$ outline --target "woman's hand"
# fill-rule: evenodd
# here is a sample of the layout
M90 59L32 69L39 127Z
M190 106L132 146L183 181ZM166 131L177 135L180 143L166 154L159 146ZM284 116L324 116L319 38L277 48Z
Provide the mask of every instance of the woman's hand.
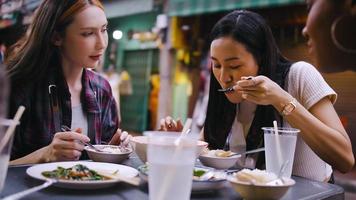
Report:
M79 128L74 131L63 132L59 132L55 134L53 139L50 145L47 146L43 152L42 156L42 160L45 162L62 161L66 161L77 160L79 159L84 148L84 144L85 142L89 142L91 140L86 136L81 134L82 130Z
M181 132L183 129L183 125L180 119L177 119L176 121L171 118L173 117L168 116L167 117L160 120L160 126L159 131L164 131Z
M234 86L234 90L242 93L242 98L259 105L272 105L279 109L281 104L283 105L291 100L293 97L279 86L279 85L267 77L265 76L258 76L254 77L242 77L240 81Z
M109 143L111 145L117 145L122 143L124 146L128 146L130 141L132 137L132 136L127 133L126 131L122 131L121 129L117 129L116 133L113 136Z

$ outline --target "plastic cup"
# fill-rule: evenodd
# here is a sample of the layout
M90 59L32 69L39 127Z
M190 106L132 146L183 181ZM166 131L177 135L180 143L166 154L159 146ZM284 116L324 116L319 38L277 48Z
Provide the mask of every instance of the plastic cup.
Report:
M300 131L299 129L291 128L278 128L278 134L276 134L273 127L263 127L262 129L264 132L265 154L266 162L266 171L271 172L277 175L277 177L282 170L281 178L282 177L290 178L292 173L293 164L295 151L296 146L297 136ZM284 169L282 169L282 165L285 165Z
M168 199L173 200L186 200L190 199L192 185L193 171L196 155L196 140L188 137L179 137L181 134L165 132L151 132L149 135L149 139L147 155L148 160L149 174L148 178L149 180L149 200L164 200Z
M12 140L13 142L12 136L7 142L6 144L0 146L4 146L2 147L4 148L0 149L0 192L1 192L4 186L5 180L6 178L9 161L12 145ZM1 145L4 141L4 136L7 129L12 123L16 123L14 120L0 119L0 143Z

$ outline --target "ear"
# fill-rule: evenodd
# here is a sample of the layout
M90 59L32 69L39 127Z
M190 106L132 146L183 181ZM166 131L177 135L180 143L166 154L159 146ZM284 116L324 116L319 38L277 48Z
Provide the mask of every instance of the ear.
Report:
M58 47L62 45L62 40L63 40L59 33L57 32L55 32L52 37L52 41L53 45L58 46Z

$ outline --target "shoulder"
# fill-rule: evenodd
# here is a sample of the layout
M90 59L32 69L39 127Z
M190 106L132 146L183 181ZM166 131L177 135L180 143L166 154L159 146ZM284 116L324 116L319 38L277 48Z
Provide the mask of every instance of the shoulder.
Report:
M311 74L312 75L319 75L321 76L317 69L311 64L307 62L303 61L299 61L292 64L290 70L290 74L297 75Z
M317 69L311 64L303 61L293 63L290 69L287 82L287 88L288 92L296 98L308 109L322 98L327 97L334 103L337 97L335 92L328 84L324 79Z
M304 85L308 83L313 83L320 80L320 81L325 82L324 79L317 69L311 64L303 61L299 61L299 62L294 63L291 65L288 77L288 82L291 84Z
M107 79L106 79L101 75L98 73L94 71L85 69L85 75L87 80L89 80L91 86L104 91L106 93L111 95L111 87Z

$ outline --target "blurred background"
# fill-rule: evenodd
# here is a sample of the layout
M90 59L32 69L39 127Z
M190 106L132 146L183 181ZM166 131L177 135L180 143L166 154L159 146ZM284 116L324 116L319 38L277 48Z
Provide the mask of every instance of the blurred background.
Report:
M313 60L308 53L306 44L301 32L307 17L307 10L304 0L137 0L102 0L109 23L109 42L107 50L100 67L95 70L107 77L111 84L121 112L121 127L135 135L141 134L146 130L156 129L160 119L169 115L179 119L193 118L193 132L198 133L204 124L210 72L209 55L209 35L210 31L219 18L235 9L247 9L259 13L267 19L279 46L284 55L294 61L304 60L313 64ZM0 0L0 62L7 48L16 42L25 32L32 19L34 12L42 0ZM338 94L338 100L335 107L352 141L355 155L356 147L356 93L354 88L356 84L356 75L353 71L322 75ZM353 172L343 175L336 173L336 181L347 190L346 197L351 199L356 197L351 191L356 191L356 173L354 169Z

